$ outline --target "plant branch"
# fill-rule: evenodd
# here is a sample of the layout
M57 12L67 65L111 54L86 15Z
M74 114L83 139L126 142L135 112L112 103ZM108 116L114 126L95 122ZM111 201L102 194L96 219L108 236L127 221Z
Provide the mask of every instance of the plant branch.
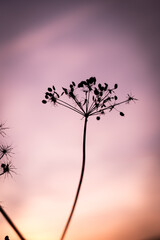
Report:
M25 240L25 239L20 232L13 222L4 210L0 205L0 211L4 217L14 230L17 234L21 240Z
M129 100L124 100L124 101L117 103L116 103L112 105L112 104L109 106L101 109L97 111L90 114L89 116L91 116L96 115L102 111L104 111L108 109L111 109L118 105L120 105L124 103L127 103L128 101Z
M89 110L89 113L93 112L96 108L95 104L94 103L93 101L92 105ZM106 94L100 101L99 104L103 102L109 95L110 94L108 90ZM112 88L111 91L113 90ZM100 104L99 106L101 106Z

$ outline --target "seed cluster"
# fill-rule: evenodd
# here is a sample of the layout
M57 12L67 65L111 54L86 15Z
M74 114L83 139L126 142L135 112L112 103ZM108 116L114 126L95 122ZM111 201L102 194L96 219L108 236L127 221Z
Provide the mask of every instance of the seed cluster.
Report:
M86 79L85 81L81 81L76 87L76 83L72 81L68 89L63 87L62 88L62 93L58 94L54 86L50 87L48 87L48 91L45 94L45 99L41 101L44 105L48 102L55 104L53 105L58 104L68 108L80 114L85 117L94 116L92 115L97 115L97 120L100 120L100 115L104 115L107 111L111 111L114 109L119 112L120 116L124 116L125 114L117 109L116 107L124 103L128 103L131 101L137 100L132 96L128 94L126 100L119 102L118 103L118 98L116 94L115 95L115 91L118 87L118 84L114 84L114 88L109 88L108 84L107 83L101 84L100 82L97 86L96 83L96 78L94 77L90 77L92 78ZM61 98L64 94L65 95L76 103L76 107L73 105L61 99ZM83 94L81 98L80 100L77 93L80 89Z

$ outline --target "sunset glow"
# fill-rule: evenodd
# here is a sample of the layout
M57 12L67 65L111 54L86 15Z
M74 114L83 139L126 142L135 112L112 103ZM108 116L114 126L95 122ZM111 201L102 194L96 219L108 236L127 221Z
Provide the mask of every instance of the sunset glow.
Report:
M54 106L48 103L45 107L41 102L48 87L54 85L58 91L62 92L62 86L67 88L72 81L77 83L93 76L101 83L107 82L111 87L118 83L117 95L120 101L126 98L128 93L138 98L137 102L120 106L119 109L125 113L125 117L121 117L117 111L107 113L98 122L95 117L89 118L87 133L87 146L86 167L82 187L74 215L68 231L65 240L139 240L160 235L159 223L160 219L160 170L159 129L160 116L159 109L159 78L158 55L159 37L156 16L159 16L156 3L143 6L136 0L133 6L126 1L91 1L83 1L79 4L71 1L67 1L60 5L54 1L40 1L36 4L31 2L22 6L17 0L13 3L1 0L0 7L2 22L0 41L0 122L5 122L9 129L6 136L0 139L4 143L13 144L13 153L12 160L17 172L12 177L0 177L0 203L15 223L27 240L59 240L71 208L79 179L82 161L82 139L84 119L79 115L60 106ZM0 240L7 235L13 240L19 239L0 213Z

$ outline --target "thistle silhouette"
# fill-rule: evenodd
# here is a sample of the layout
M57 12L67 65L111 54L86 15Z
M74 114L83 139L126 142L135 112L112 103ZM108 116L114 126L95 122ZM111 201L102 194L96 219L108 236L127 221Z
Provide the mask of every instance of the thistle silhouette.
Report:
M102 84L100 82L97 87L96 82L96 77L92 77L84 81L82 81L76 86L75 82L72 82L69 87L69 89L62 87L62 93L58 94L54 86L48 87L48 91L45 94L45 99L41 103L45 104L50 101L53 105L60 105L65 107L81 115L84 119L83 142L83 156L81 173L79 182L77 190L71 211L65 226L60 240L64 239L66 233L73 215L78 198L82 182L84 173L86 156L86 134L88 118L95 115L97 120L100 120L101 116L108 112L115 110L119 112L120 116L126 116L116 108L125 103L129 103L132 101L138 100L132 96L128 94L126 99L124 101L118 102L118 98L115 93L115 91L118 87L118 84L115 84L113 88L109 88L107 83ZM61 99L64 94L75 104L73 105ZM83 96L81 99L79 99L78 90L82 92Z

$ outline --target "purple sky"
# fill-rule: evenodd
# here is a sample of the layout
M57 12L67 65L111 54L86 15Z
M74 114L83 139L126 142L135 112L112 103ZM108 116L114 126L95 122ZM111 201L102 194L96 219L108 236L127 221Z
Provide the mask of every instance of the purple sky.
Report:
M127 93L132 93L140 100L135 104L123 106L119 109L125 112L125 118L121 118L116 111L105 115L99 122L94 118L89 119L87 135L87 161L85 175L80 196L70 228L66 236L66 240L98 240L140 240L151 235L160 235L159 225L160 219L159 204L160 200L159 187L160 160L159 143L159 127L160 117L159 106L160 46L159 12L160 8L159 1L82 1L78 3L74 1L35 1L25 2L15 1L0 1L0 121L5 122L10 128L7 132L7 137L0 140L4 143L12 144L14 148L13 162L17 169L17 174L10 178L0 178L0 199L1 203L23 233L26 239L43 240L48 239L59 239L72 204L80 174L82 154L82 141L83 121L80 116L66 109L41 104L46 89L54 84L60 93L62 86L67 87L73 80L77 83L94 75L100 83L107 82L111 86L118 82L117 94L121 100L126 98ZM0 238L4 238L7 232L14 240L18 239L4 220L0 215Z

